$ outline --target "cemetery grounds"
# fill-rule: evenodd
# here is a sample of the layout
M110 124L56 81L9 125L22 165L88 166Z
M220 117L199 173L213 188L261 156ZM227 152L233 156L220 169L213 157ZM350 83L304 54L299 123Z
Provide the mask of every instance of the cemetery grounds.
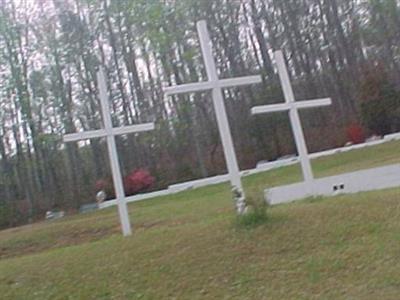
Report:
M237 224L228 184L221 184L131 204L129 210L134 232L130 238L121 237L116 206L96 212L0 231L0 299L227 299L399 299L400 291L400 188L350 195L341 195L330 198L307 199L296 203L275 206L268 209L268 221L258 226L246 227ZM399 141L313 160L314 173L319 177L396 163L400 163ZM290 183L301 180L300 167L295 165L246 177L243 181L247 195L261 197L266 187Z

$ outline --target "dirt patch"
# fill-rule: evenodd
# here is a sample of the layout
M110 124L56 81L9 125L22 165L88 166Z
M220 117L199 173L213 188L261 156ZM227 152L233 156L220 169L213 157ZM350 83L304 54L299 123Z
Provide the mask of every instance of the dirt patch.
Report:
M32 225L27 225L6 230L8 236L15 236L16 238L11 238L2 242L0 240L0 259L9 258L38 253L52 249L54 249L97 241L114 234L120 234L121 230L120 225L107 226L100 228L83 228L80 226L74 226L55 231L43 232L41 228L34 228L33 232L32 230L34 226L47 225L45 223ZM186 222L179 220L157 220L155 221L138 223L134 225L135 230L148 230L164 226L179 226L185 224ZM23 237L17 237L20 233L25 233ZM27 234L27 231L32 231L31 234Z
M113 226L115 227L110 227L90 229L83 229L68 231L64 231L60 234L49 233L49 235L44 242L39 238L32 237L30 238L15 240L11 240L0 246L0 259L8 258L37 253L51 249L61 248L62 247L82 244L98 240L105 237L119 232L120 230L119 226ZM12 229L16 231L20 231L22 230Z

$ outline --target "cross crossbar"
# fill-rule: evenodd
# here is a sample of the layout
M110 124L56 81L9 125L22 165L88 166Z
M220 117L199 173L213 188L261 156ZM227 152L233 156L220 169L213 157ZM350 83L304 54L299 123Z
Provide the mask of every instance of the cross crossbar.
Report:
M64 142L70 142L95 138L106 137L107 146L112 176L118 207L119 214L123 235L126 236L131 235L131 228L123 184L120 165L116 145L115 136L119 135L154 130L154 123L146 123L114 128L112 122L107 92L105 76L102 68L101 67L97 74L97 79L99 91L99 95L104 129L68 134L64 136Z
M285 111L289 111L289 116L297 150L299 155L304 180L307 184L305 185L311 188L314 178L310 161L303 131L300 119L299 112L300 109L312 108L330 105L332 102L330 98L326 98L313 100L299 101L295 101L294 94L286 65L282 51L275 51L274 55L283 92L285 100L285 103L257 106L256 106L251 109L252 114L258 114L276 112Z
M284 103L258 106L252 108L251 111L252 114L258 114L269 113L274 112L287 111L291 109L301 109L312 108L317 107L328 106L332 104L332 100L329 98L322 98L324 99L308 100L300 101L288 103Z
M243 213L246 209L244 200L245 198L241 181L240 174L235 151L229 126L222 90L224 88L261 83L263 78L259 75L224 79L219 79L218 72L212 50L212 44L208 32L205 20L197 22L197 28L201 50L206 71L208 81L203 82L183 84L181 85L163 88L165 96L170 96L176 94L191 93L211 90L211 91L219 132L223 147L224 155L228 171L232 187L235 191L235 199L240 199L235 202L239 214Z
M141 132L154 130L154 123L150 122L150 123L139 124L135 125L131 125L122 127L112 128L110 132L104 129L96 130L85 132L81 132L70 134L66 134L63 138L64 142L68 142L84 140L88 139L105 137L108 135L112 135L114 136Z
M165 95L168 96L176 94L190 93L210 90L214 88L226 88L239 86L253 84L261 83L262 79L260 75L256 75L252 76L239 77L235 78L221 79L217 81L209 81L194 83L184 84L176 86L169 87L165 87L164 90Z

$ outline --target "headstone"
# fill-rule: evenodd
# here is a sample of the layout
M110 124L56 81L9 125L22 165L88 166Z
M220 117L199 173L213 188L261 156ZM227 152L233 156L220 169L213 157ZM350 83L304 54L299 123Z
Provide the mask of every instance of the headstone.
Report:
M98 204L103 203L106 199L106 194L104 190L101 190L97 192L96 196L96 200Z
M81 206L79 210L80 213L86 213L95 211L99 209L99 204L97 203L89 203L91 204L87 204L81 205Z
M65 212L63 211L47 211L45 217L46 220L54 220L62 218L65 216Z
M369 137L364 141L367 143L378 141L382 139L384 137L376 135L373 135Z
M349 147L353 145L354 143L350 141L349 141L345 143L344 147Z
M323 196L332 196L345 193L354 193L399 187L400 185L400 164L393 165L358 171L332 176L314 179L312 192L309 191L305 182L301 182L282 186L275 187L265 190L265 197L269 203L272 205L290 202L303 199L308 197Z
M277 157L277 161L286 160L296 159L297 157L297 156L293 154L290 154L282 156L278 158Z

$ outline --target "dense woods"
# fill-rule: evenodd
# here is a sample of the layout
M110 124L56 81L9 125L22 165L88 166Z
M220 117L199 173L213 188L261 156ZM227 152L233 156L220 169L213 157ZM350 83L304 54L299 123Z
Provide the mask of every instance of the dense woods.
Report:
M76 210L81 204L93 201L97 182L111 178L104 140L95 140L74 144L62 142L62 134L102 127L97 94L96 71L101 64L106 69L114 126L120 126L151 121L156 121L156 131L121 137L117 141L123 169L126 175L136 169L147 169L155 179L154 189L164 188L169 184L226 172L221 146L210 96L206 93L164 98L162 86L206 80L195 27L196 21L203 19L207 20L221 77L260 74L264 76L263 85L226 90L224 94L239 162L242 169L254 167L259 160L273 160L284 155L296 153L286 113L252 117L249 109L256 104L281 102L283 97L273 63L272 50L283 49L289 66L297 100L331 96L334 106L301 113L310 152L344 145L348 139L348 128L362 130L366 135L383 134L400 130L400 30L400 2L396 0L133 0L0 0L0 226L10 226L43 216L45 210L57 208Z

